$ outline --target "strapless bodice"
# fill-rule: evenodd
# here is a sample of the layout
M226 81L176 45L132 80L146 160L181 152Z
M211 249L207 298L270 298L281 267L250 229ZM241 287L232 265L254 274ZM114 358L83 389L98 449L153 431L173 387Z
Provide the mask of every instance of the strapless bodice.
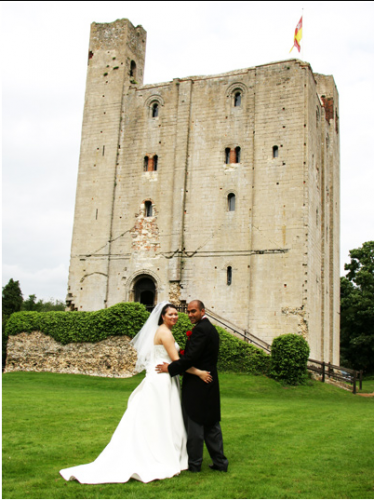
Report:
M156 365L160 362L164 362L171 363L171 359L163 345L154 345L154 361ZM175 346L178 352L180 350L179 346L175 341Z

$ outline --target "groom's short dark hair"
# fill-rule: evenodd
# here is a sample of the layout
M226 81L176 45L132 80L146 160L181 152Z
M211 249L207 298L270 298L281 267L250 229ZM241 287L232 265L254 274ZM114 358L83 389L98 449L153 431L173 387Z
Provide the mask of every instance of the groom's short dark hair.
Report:
M203 302L199 300L195 300L194 303L195 301L198 305L200 311L204 309L205 311L205 306Z

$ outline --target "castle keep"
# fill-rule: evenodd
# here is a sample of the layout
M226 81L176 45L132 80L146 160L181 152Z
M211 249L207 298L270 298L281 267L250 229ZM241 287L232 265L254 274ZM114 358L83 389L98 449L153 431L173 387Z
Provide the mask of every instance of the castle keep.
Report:
M146 43L146 31L140 26L135 28L126 18L109 24L92 24L91 31L67 302L69 308L84 311L101 309L123 301L138 301L150 306L161 300L183 303L199 297L207 307L269 343L277 336L286 333L300 333L309 342L312 358L339 364L339 100L333 77L313 73L309 64L295 59L267 64L217 75L180 78L164 83L143 85Z

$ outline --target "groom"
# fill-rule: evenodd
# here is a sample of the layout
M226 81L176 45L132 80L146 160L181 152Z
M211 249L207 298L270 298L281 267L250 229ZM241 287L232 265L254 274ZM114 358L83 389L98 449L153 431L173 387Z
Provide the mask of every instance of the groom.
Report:
M203 446L204 440L213 462L209 467L214 470L227 472L228 466L228 461L223 452L223 442L220 424L220 399L217 366L219 347L219 336L217 331L205 315L205 308L203 303L197 299L188 304L187 312L191 323L195 325L187 340L184 354L180 359L169 364L165 363L156 367L157 372L168 372L172 376L183 373L182 396L182 404L184 420L187 432L187 449L189 460L189 471L194 472L200 472L203 458ZM213 379L211 383L206 384L199 377L185 372L192 366L204 370L210 371Z

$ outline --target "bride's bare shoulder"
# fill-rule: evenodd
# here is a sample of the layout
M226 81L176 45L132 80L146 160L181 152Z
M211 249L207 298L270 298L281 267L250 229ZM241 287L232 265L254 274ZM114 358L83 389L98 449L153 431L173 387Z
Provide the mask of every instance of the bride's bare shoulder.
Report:
M173 337L171 331L163 324L161 325L160 325L155 334L154 340L154 344L157 345L163 345L166 339L167 340L168 340Z

